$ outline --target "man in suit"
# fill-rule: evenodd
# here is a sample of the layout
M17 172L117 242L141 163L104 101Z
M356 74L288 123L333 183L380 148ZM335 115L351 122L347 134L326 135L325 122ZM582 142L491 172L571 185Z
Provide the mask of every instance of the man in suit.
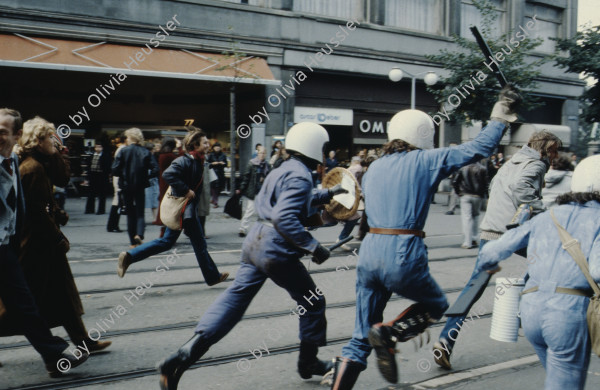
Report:
M16 327L22 330L27 339L40 354L45 362L46 368L51 377L55 377L68 370L68 367L75 367L81 364L87 359L88 355L84 353L78 358L65 352L69 344L64 340L52 335L46 323L39 313L24 276L18 260L17 252L19 245L19 236L25 211L23 191L20 180L17 157L12 150L22 132L22 119L18 111L2 107L0 111L0 266L0 297L7 312Z

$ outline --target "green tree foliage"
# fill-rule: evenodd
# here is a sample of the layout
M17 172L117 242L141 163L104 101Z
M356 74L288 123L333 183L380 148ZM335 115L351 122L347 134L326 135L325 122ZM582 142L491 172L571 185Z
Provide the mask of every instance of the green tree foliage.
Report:
M474 120L487 121L500 89L500 85L490 69L484 63L490 64L491 58L484 59L483 54L475 41L452 34L452 39L460 48L455 51L444 49L439 54L426 56L429 60L442 64L444 68L450 71L450 76L441 79L441 83L428 87L428 91L435 95L436 101L446 107L450 116L450 120L464 123L470 125ZM526 55L542 43L541 39L533 39L526 37L522 40L514 35L518 32L511 31L499 36L495 33L494 22L498 17L493 4L486 0L473 0L474 5L478 8L482 16L482 25L477 27L489 46L493 54L500 52L503 54L503 62L498 61L501 70L509 82L513 84L522 91L531 90L536 88L535 78L540 74L539 66L548 61L546 57L526 61ZM524 101L520 111L524 112L538 107L542 104L534 97L523 92ZM456 107L458 100L451 95L456 95L460 100L460 104Z
M573 37L567 40L557 40L557 66L564 69L568 72L577 73L584 73L584 76L590 76L596 79L596 83L585 91L581 98L583 102L583 108L582 119L589 123L600 122L600 89L597 80L600 80L600 26L595 26L579 32ZM559 51L566 51L567 56L561 56Z

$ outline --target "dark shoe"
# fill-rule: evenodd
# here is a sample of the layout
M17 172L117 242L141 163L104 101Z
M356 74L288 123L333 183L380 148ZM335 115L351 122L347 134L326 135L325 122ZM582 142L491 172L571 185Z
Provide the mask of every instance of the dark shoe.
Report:
M246 233L242 231L241 231L238 233L239 237L245 237L246 235Z
M324 361L317 359L310 361L304 361L299 359L297 364L299 376L303 379L310 379L314 375L323 376L333 369L334 365L333 361Z
M45 362L45 366L48 373L51 378L56 378L61 376L66 373L71 369L76 367L84 363L90 355L82 351L83 355L79 359L72 355L73 354L63 352L58 356Z
M142 239L139 235L135 235L133 239L136 246L142 245L143 243Z
M220 283L225 281L228 278L229 274L228 272L223 272L225 273L221 273L220 276L219 280L213 283L207 283L208 286L213 286Z
M129 266L131 265L132 261L131 255L127 252L121 252L119 255L118 262L117 271L119 278L123 278Z
M368 337L369 342L376 352L378 367L383 377L390 383L398 383L398 373L397 364L395 358L395 343L392 339L392 336L389 328L380 323L375 325L370 329Z
M331 390L351 390L356 382L359 375L366 367L363 365L346 358L336 357L334 365L334 369L332 375Z
M454 215L454 213L451 209L450 211L448 211L444 214L447 215Z
M111 229L107 228L107 231L110 232L120 233L123 231L119 228L113 228Z
M471 244L473 245L471 246L477 247L479 245L477 241L473 240Z
M447 344L445 349L443 344L442 346L442 341L434 343L433 348L434 361L441 367L450 371L452 368L450 361L450 353Z
M184 372L202 356L207 351L209 347L199 334L197 334L185 344L176 352L169 357L158 364L157 369L159 371L160 375L159 383L162 390L176 390L180 379Z
M88 351L89 349L90 354L97 352L99 352L109 347L112 343L112 341L97 341L89 340L92 342L87 343Z
M212 206L213 208L217 208L220 207L216 204L213 204Z

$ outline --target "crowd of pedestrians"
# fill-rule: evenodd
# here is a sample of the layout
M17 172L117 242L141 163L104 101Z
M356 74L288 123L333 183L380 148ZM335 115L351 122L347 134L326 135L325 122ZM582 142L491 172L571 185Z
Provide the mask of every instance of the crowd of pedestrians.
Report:
M362 205L356 213L338 222L321 207L346 190L339 184L329 188L314 188L327 173L341 166L322 125L304 122L292 126L284 141L275 141L269 158L265 146L257 144L251 159L242 167L240 181L231 191L244 198L245 209L238 232L243 241L240 266L230 286L204 311L191 339L159 364L160 388L174 390L185 371L233 329L268 278L287 291L299 305L313 297L299 318L300 343L297 370L301 378L329 376L332 390L352 390L374 349L380 374L391 383L398 383L396 344L418 336L442 318L450 303L429 270L424 228L434 194L442 181L449 178L461 212L464 238L461 248L479 248L472 276L458 298L471 293L472 281L481 272L499 272L498 262L514 253L525 255L532 250L543 260L529 266L521 308L524 330L547 372L546 389L583 389L590 357L590 345L585 314L591 291L588 281L560 245L557 231L548 227L559 223L580 242L592 279L600 281L600 157L590 157L575 165L570 157L559 154L561 139L546 131L536 132L518 152L506 160L501 152L492 156L509 125L517 119L516 110L521 99L518 90L508 86L500 94L486 126L471 142L434 149L434 123L428 115L418 110L403 110L391 118L387 143L375 150L362 150L350 159L348 170L358 183ZM68 359L74 368L87 360L87 354L77 359L64 352L68 344L48 329L63 326L74 344L85 345L90 353L106 349L112 342L90 340L82 318L83 306L66 257L71 245L59 228L68 222L68 216L54 194L54 188L66 188L70 178L69 163L53 125L39 116L24 123L18 111L0 108L0 242L0 336L23 334L40 354L51 377L61 374L56 365L60 359ZM172 248L182 232L189 238L200 269L208 287L227 281L230 273L219 271L206 246L206 217L219 203L219 195L224 188L227 159L218 142L212 145L201 129L190 126L183 142L166 136L159 144L146 143L140 128L127 129L113 156L106 144L98 142L89 156L88 191L85 213L105 214L106 195L112 174L113 198L107 224L108 232L120 232L119 215L126 215L130 248L118 254L117 273L122 279L131 265ZM331 253L311 235L307 225L316 214L322 216L326 226L344 224L337 241L348 238L359 223L360 250L356 276L356 321L351 340L334 360L318 359L318 349L326 344L326 302L300 258L309 253L314 263L323 264ZM162 226L159 238L145 242L145 207L153 210L153 223L162 225L159 207L165 196L185 198L180 229ZM433 348L436 363L449 371L456 341L451 332L460 332L466 315L449 317ZM383 312L393 293L416 302L386 323ZM525 206L531 211L532 219L510 230L514 215ZM480 225L479 217L483 208L487 211Z

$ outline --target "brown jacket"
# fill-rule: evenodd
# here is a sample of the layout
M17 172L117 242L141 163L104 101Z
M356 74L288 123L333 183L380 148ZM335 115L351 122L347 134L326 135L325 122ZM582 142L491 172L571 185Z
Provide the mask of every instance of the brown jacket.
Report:
M25 200L25 223L20 245L19 259L29 286L40 312L50 327L62 326L66 320L83 314L83 308L66 255L57 244L64 238L58 223L66 224L66 217L54 203L52 185L64 186L68 183L69 175L68 162L60 155L45 156L35 153L28 156L24 156L19 167L22 181ZM10 330L4 314L0 318L0 335L17 334L15 330Z

